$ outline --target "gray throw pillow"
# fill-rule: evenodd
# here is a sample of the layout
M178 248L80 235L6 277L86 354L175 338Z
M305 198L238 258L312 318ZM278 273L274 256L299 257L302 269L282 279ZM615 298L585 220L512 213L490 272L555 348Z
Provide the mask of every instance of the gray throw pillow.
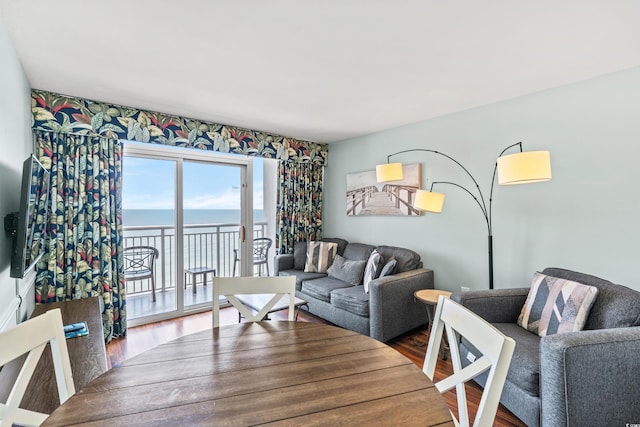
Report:
M363 279L363 275L367 260L359 261L348 260L339 255L336 255L332 264L327 271L329 277L332 277L343 281L355 286L359 285Z
M296 242L294 246L294 270L304 270L306 262L307 248L307 241L303 242Z
M397 264L397 260L393 257L391 257L386 263L382 269L380 273L379 277L383 277L393 275Z

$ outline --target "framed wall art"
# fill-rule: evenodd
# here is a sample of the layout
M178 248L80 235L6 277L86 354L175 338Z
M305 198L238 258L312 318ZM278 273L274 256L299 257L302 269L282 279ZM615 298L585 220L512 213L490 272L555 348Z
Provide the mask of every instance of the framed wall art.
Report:
M421 212L412 207L415 195L421 184L421 163L403 165L404 180L381 183L377 183L375 170L346 174L346 188L347 216L353 216L377 215L384 216L420 216Z

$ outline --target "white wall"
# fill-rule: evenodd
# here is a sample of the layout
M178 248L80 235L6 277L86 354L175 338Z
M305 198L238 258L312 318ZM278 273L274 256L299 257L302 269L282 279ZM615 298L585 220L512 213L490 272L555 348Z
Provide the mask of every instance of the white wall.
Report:
M545 183L516 186L495 187L493 208L495 288L528 286L533 272L551 266L568 268L596 275L640 290L640 277L636 271L640 255L640 67L582 82L333 144L329 151L329 164L325 172L324 236L341 236L349 241L404 246L420 252L426 266L434 270L437 289L459 290L462 285L477 289L488 289L486 226L476 203L460 189L442 185L436 189L447 194L443 213L411 217L346 217L345 177L347 173L374 169L376 164L386 162L386 155L405 149L430 148L449 154L465 165L479 182L487 198L495 159L504 147L522 140L525 150L547 149L551 151L553 180ZM398 161L423 163L423 188L434 180L450 180L471 188L471 184L456 165L439 156L428 153L414 153L393 157Z
M30 87L11 41L2 22L0 21L0 151L0 208L0 221L4 220L5 214L19 210L21 173L23 161L32 151ZM15 300L17 281L9 276L10 262L11 239L5 234L3 224L0 233L0 323L10 315Z

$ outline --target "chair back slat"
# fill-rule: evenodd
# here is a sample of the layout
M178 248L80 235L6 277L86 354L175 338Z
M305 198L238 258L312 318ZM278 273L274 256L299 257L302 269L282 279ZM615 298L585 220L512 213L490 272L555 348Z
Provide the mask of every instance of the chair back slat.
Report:
M50 344L60 403L62 403L75 393L75 389L63 327L62 318L60 309L53 309L22 323L7 331L0 333L0 367L26 354L26 358L6 402L0 404L0 426L10 426L16 424L30 426L39 426L49 415L23 409L19 407L25 392L47 343Z
M125 273L137 273L146 272L150 273L153 271L155 262L159 255L157 248L149 246L134 246L130 247L124 248L123 253L123 261Z
M443 336L446 330L448 340L450 344L451 360L453 371L452 375L436 383L436 387L441 393L455 388L458 402L458 416L456 421L462 426L466 427L470 426L464 383L488 371L488 376L473 425L475 427L492 426L496 415L502 391L515 346L515 341L503 334L493 326L471 311L444 296L440 296L435 314L423 369L424 373L433 380L436 365ZM463 368L462 360L458 344L462 336L472 344L482 355Z

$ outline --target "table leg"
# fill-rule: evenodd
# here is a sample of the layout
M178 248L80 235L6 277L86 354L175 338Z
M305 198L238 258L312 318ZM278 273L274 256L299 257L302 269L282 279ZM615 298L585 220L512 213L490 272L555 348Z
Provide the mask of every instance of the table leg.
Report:
M428 323L428 327L426 332L422 341L419 340L419 335L414 336L414 344L418 346L423 346L427 344L429 339L430 333L431 332L432 318L431 311L429 310L430 306L426 304L425 305L427 313Z
M435 306L425 304L428 320L428 327L426 332L422 341L419 340L419 335L414 336L414 344L418 346L423 346L428 344L433 324L433 315L431 310L435 311ZM442 361L443 360L447 360L447 351L449 350L446 332L443 336L439 351L440 351Z

